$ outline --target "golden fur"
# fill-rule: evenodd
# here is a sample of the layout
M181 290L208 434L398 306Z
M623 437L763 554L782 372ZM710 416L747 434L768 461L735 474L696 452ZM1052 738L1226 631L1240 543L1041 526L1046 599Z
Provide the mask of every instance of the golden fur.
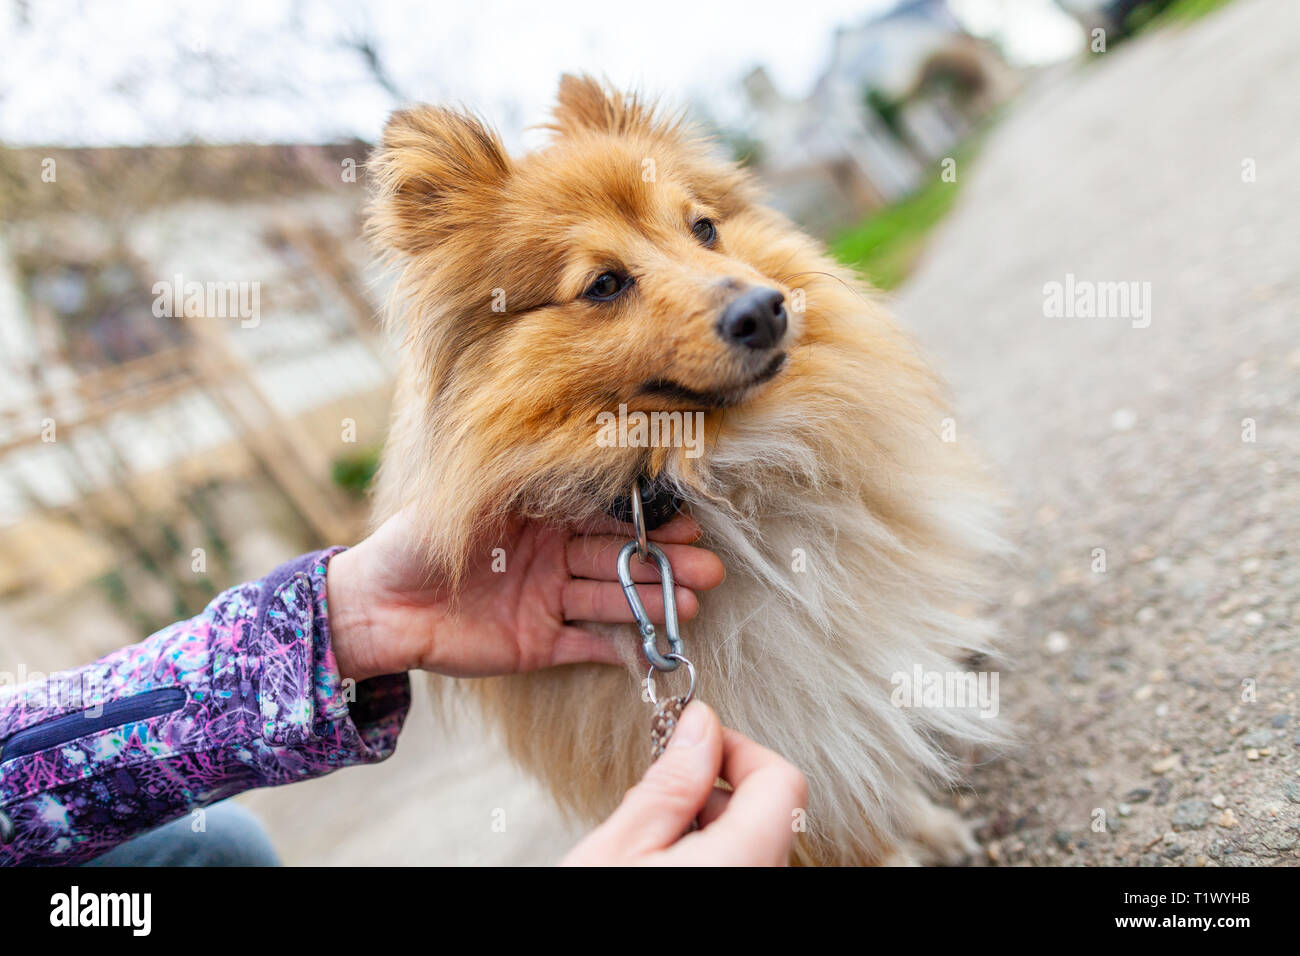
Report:
M802 862L859 863L895 860L918 840L944 853L970 842L924 795L928 782L950 779L954 762L941 742L996 740L991 724L966 711L893 707L889 675L919 666L940 671L987 645L984 624L953 611L978 597L979 564L996 545L987 493L958 444L939 440L947 410L943 390L904 335L863 285L788 221L761 205L749 175L716 157L682 125L587 78L564 78L547 147L514 159L480 121L457 111L422 106L393 115L371 168L376 187L369 229L399 272L390 318L404 343L395 414L379 479L377 520L413 504L424 521L430 559L451 576L463 572L468 548L511 511L560 522L593 519L643 473L669 477L729 570L725 584L706 595L683 636L700 674L699 693L728 724L785 754L807 774L811 796L795 857ZM465 683L516 759L548 784L561 805L593 821L606 816L645 769L648 709L638 690L644 662L632 627L608 627L625 654L627 669L588 665ZM779 287L791 305L788 360L779 374L724 407L705 408L705 454L691 459L680 448L599 448L595 416L626 403L630 410L693 409L690 403L640 394L647 379L667 379L710 394L742 388L746 372L713 330L726 289L755 284ZM635 276L635 292L607 304L580 298L596 274L616 265ZM717 222L719 242L707 249L691 234L691 222L703 214Z

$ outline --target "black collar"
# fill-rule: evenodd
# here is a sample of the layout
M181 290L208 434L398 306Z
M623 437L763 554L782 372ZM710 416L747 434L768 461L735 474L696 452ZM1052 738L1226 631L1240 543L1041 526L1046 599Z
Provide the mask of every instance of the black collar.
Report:
M680 509L681 500L676 494L671 482L661 476L652 480L642 476L638 480L642 501L643 512L647 531L652 531L669 522ZM611 502L606 512L618 520L630 524L632 520L631 495L623 495Z

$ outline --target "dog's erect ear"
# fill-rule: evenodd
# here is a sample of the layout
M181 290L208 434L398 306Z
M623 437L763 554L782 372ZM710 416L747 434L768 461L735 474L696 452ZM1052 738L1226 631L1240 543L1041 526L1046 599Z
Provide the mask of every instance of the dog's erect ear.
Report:
M641 101L634 93L624 93L608 88L592 77L566 74L561 77L552 123L548 127L562 134L586 130L621 135L637 133L667 136L676 133L678 125L676 121L658 116L653 106Z
M475 117L446 108L420 106L394 112L385 128L381 145L369 163L375 189L369 229L383 245L415 254L431 249L461 225L481 223L492 214L502 184L510 174L510 162L498 136Z

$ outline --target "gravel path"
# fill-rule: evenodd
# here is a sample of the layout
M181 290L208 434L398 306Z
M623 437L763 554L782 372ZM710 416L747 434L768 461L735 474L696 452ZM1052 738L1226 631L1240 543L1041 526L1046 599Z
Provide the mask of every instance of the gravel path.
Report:
M1020 748L979 768L958 804L969 816L988 820L979 833L991 862L1076 865L1295 865L1300 856L1300 267L1299 5L1285 0L1242 0L1189 27L1165 30L1050 78L1018 104L975 160L962 200L896 305L953 384L961 413L957 435L986 451L1009 491L1009 533L1020 554L1002 574L1004 604L998 609L1010 661L1001 674L1002 711L1024 733ZM1044 287L1071 274L1079 281L1150 282L1150 325L1142 318L1047 318Z

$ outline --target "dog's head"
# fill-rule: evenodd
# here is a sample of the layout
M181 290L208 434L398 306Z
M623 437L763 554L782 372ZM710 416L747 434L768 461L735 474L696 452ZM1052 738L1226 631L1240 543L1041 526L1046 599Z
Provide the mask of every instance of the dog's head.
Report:
M611 92L589 78L563 78L548 147L514 160L494 134L472 115L444 108L418 107L393 114L371 168L376 188L369 231L400 267L398 321L405 351L398 415L385 464L389 483L404 485L407 502L420 498L424 480L452 486L481 511L516 510L570 520L592 515L626 492L631 479L670 472L681 482L698 470L700 449L673 442L608 441L610 416L665 413L704 422L703 455L720 430L791 372L791 354L806 336L798 291L784 271L810 241L756 202L752 183L736 165L718 158L680 122L662 116L635 97Z

